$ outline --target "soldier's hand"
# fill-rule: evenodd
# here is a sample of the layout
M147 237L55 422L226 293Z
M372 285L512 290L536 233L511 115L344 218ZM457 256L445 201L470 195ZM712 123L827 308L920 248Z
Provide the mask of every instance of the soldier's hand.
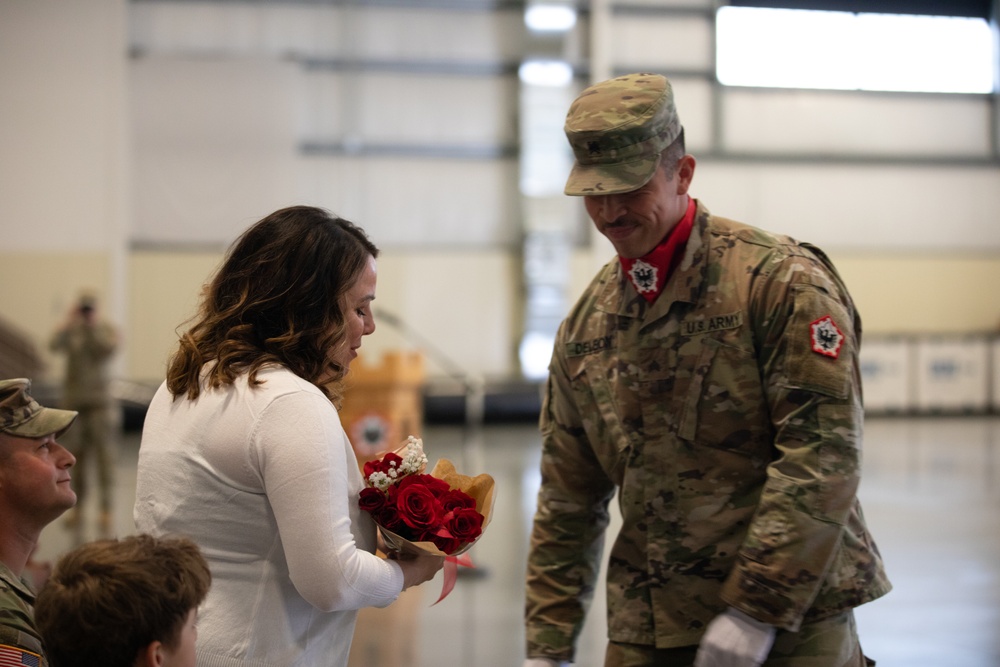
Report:
M701 641L693 667L757 667L763 663L771 649L776 631L775 627L758 621L735 609L731 608L711 621Z

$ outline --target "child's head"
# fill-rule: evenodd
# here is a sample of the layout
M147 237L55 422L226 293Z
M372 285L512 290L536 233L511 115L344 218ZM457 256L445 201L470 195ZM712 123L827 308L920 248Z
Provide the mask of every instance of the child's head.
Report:
M195 543L185 538L154 538L148 535L136 535L117 540L103 540L85 544L67 553L59 559L49 580L38 595L35 607L35 621L43 640L45 651L52 667L78 666L127 667L156 664L183 667L194 667L195 611L207 594L211 580L208 566Z

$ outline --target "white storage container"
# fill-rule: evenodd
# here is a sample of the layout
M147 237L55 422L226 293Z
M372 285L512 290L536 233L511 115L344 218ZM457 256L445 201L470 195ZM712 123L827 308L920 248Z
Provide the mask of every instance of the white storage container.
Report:
M990 369L990 339L980 336L957 337L931 337L917 339L915 343L916 399L916 408L921 411L934 412L975 412L988 410L989 405Z
M912 346L911 339L898 336L881 338L866 337L862 343L860 353L860 364L863 386L864 407L867 414L889 412L909 412L914 406Z

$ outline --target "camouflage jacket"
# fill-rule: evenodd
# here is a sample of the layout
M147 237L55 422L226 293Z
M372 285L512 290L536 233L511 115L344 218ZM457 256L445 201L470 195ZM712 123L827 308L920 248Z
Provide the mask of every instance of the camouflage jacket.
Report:
M596 581L608 518L607 505L617 489L623 525L611 549L607 579L608 631L611 640L666 648L697 644L710 620L730 605L773 625L795 631L802 622L827 617L885 594L891 588L855 497L860 475L862 416L858 349L862 328L847 290L829 260L817 248L712 215L700 204L683 260L656 301L650 306L623 277L617 257L602 269L559 328L542 413L542 479L528 565L526 624L528 655L569 659Z
M72 409L106 406L110 400L108 370L109 360L117 346L117 335L113 326L104 322L97 322L91 325L75 323L57 332L50 341L50 350L58 352L65 352L67 358L66 363L64 387L63 406Z
M0 649L5 650L5 657L9 658L12 651L17 652L23 665L34 665L44 667L48 664L43 654L41 641L34 624L33 617L34 593L23 580L15 576L5 564L0 563Z

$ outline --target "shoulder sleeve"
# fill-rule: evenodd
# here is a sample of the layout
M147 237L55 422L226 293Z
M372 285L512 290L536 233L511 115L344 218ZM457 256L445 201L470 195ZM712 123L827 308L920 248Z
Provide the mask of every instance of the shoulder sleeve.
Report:
M356 461L335 409L325 397L318 393L299 391L283 395L271 402L260 417L252 439L253 452L268 500L273 509L292 582L304 599L323 611L357 609L366 606L386 606L402 591L403 577L399 566L360 548L355 540L351 504L358 501L352 496L357 484L352 482L352 475L360 477Z
M14 594L0 582L0 665L12 664L17 665L44 665L41 642L28 609L23 603L12 598ZM19 662L23 658L26 662Z
M860 455L862 420L859 361L860 321L844 285L824 257L804 251L791 255L777 254L756 286L751 307L758 357L774 434L773 456L757 509L736 563L723 588L722 600L758 619L791 630L797 629L827 574L853 508L860 477Z
M542 438L541 483L531 538L526 587L526 635L528 656L572 660L574 640L580 630L593 593L599 571L604 532L609 521L607 505L614 492L614 486L600 467L591 449L574 400L560 335L557 339L540 420Z
M118 341L118 334L116 328L107 323L100 323L94 330L94 339L95 347L98 353L103 356L109 356L115 351Z
M0 665L5 665L31 667L46 667L48 663L42 653L40 648L30 649L19 645L15 642L9 642L0 635Z
M62 351L67 345L68 334L67 329L63 328L56 331L52 336L49 342L50 351Z

